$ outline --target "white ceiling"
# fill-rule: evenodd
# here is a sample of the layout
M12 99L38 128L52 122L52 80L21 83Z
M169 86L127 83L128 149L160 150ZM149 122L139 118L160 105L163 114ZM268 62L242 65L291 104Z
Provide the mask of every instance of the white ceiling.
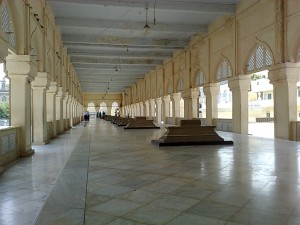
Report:
M51 5L57 25L62 35L62 39L75 69L84 92L122 92L126 87L131 85L157 66L162 64L163 60L171 58L174 51L185 47L192 36L198 33L203 33L207 32L208 25L222 15L235 13L235 6L240 0L45 0ZM150 28L149 32L145 32L143 28L146 23L146 8L148 8L148 24ZM154 10L155 12L156 23L154 26Z

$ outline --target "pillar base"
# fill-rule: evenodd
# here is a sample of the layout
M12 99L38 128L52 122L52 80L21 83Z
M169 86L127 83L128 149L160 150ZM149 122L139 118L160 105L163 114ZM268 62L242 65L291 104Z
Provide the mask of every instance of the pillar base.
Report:
M31 156L35 153L34 149L29 149L31 150L28 150L24 152L25 151L20 152L20 157L26 157Z
M49 140L41 142L32 142L33 145L45 145L49 143Z

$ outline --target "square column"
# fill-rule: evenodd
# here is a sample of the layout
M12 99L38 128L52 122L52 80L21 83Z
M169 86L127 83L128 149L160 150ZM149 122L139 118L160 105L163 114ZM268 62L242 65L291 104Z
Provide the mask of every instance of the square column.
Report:
M143 102L141 102L139 103L140 111L140 116L145 116L144 113L144 106Z
M56 130L58 130L56 120L56 95L58 90L57 83L55 82L50 82L50 84L49 88L46 93L47 113L47 122L51 122L52 124L53 130L52 137L56 137L57 133L60 133Z
M150 99L150 118L154 120L155 120L155 99Z
M291 140L293 135L292 133L291 122L293 121L297 121L297 83L299 80L300 72L300 68L297 64L289 63L285 63L274 66L269 72L270 83L273 84L274 96L274 116L275 124L274 122L275 134L275 138Z
M165 124L166 122L166 117L169 117L170 115L170 102L171 100L169 94L168 96L164 96L162 100L163 100L163 114L162 118L164 122Z
M64 95L62 87L59 87L58 90L56 97L56 120L58 120L57 134L62 133L63 133L64 129L63 106L63 101Z
M192 118L199 118L199 88L193 88L195 89L191 89L192 107Z
M43 145L48 143L48 136L47 131L48 133L47 124L47 113L46 94L49 84L48 78L48 74L45 72L38 72L37 77L35 77L35 79L32 83L33 104L32 105L33 113L32 111L33 125L32 129L33 133L33 143L37 145Z
M162 103L161 96L160 98L156 98L155 100L156 104L156 121L157 123L161 123L162 119Z
M228 84L229 87L232 92L232 114L233 132L243 134L248 134L248 94L251 84L251 75L241 75L230 78Z
M66 92L63 100L63 110L64 130L67 130L68 128L68 115L69 111L68 106L68 102L69 94L67 93Z
M8 73L10 80L10 90L11 96L10 100L11 122L11 126L21 127L18 131L18 140L19 152L20 156L29 156L33 154L31 132L31 82L33 79L33 67L31 64L29 55L8 55L6 58L6 69Z
M150 102L148 99L145 103L145 110L146 114L145 115L146 117L150 117L150 109L149 111L150 107Z
M176 124L176 118L179 118L180 116L180 107L181 93L174 93L170 95L171 101L173 102L172 106L173 104L173 124Z
M217 94L218 95L220 90L220 86L219 83L210 83L212 84L208 84L204 85L203 90L206 97L206 115L207 125L213 125L213 120L214 118L218 118L217 98Z

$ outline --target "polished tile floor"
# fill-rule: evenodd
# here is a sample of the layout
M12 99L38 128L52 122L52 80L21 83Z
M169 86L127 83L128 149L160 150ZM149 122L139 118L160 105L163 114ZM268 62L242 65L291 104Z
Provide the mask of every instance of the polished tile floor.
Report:
M125 130L102 120L91 120L87 126L79 125L68 131L45 146L34 146L36 153L33 157L20 159L0 177L0 225L102 225L148 225L152 224L187 225L300 225L300 143L281 140L267 139L222 132L218 133L227 140L234 140L234 146L198 146L176 147L158 147L150 143L151 139L159 138L166 130Z

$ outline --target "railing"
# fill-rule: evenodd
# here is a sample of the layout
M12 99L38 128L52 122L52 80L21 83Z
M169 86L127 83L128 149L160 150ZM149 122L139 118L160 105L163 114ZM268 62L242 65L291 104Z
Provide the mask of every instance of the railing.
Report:
M216 126L216 130L230 132L232 132L232 119L227 119L215 118L214 120L213 118L213 124Z
M207 119L205 118L199 118L201 122L202 127L203 126L206 126L207 124Z
M16 127L2 127L4 128L0 128L0 167L2 167L6 165L17 158L19 156L18 147L18 128Z

